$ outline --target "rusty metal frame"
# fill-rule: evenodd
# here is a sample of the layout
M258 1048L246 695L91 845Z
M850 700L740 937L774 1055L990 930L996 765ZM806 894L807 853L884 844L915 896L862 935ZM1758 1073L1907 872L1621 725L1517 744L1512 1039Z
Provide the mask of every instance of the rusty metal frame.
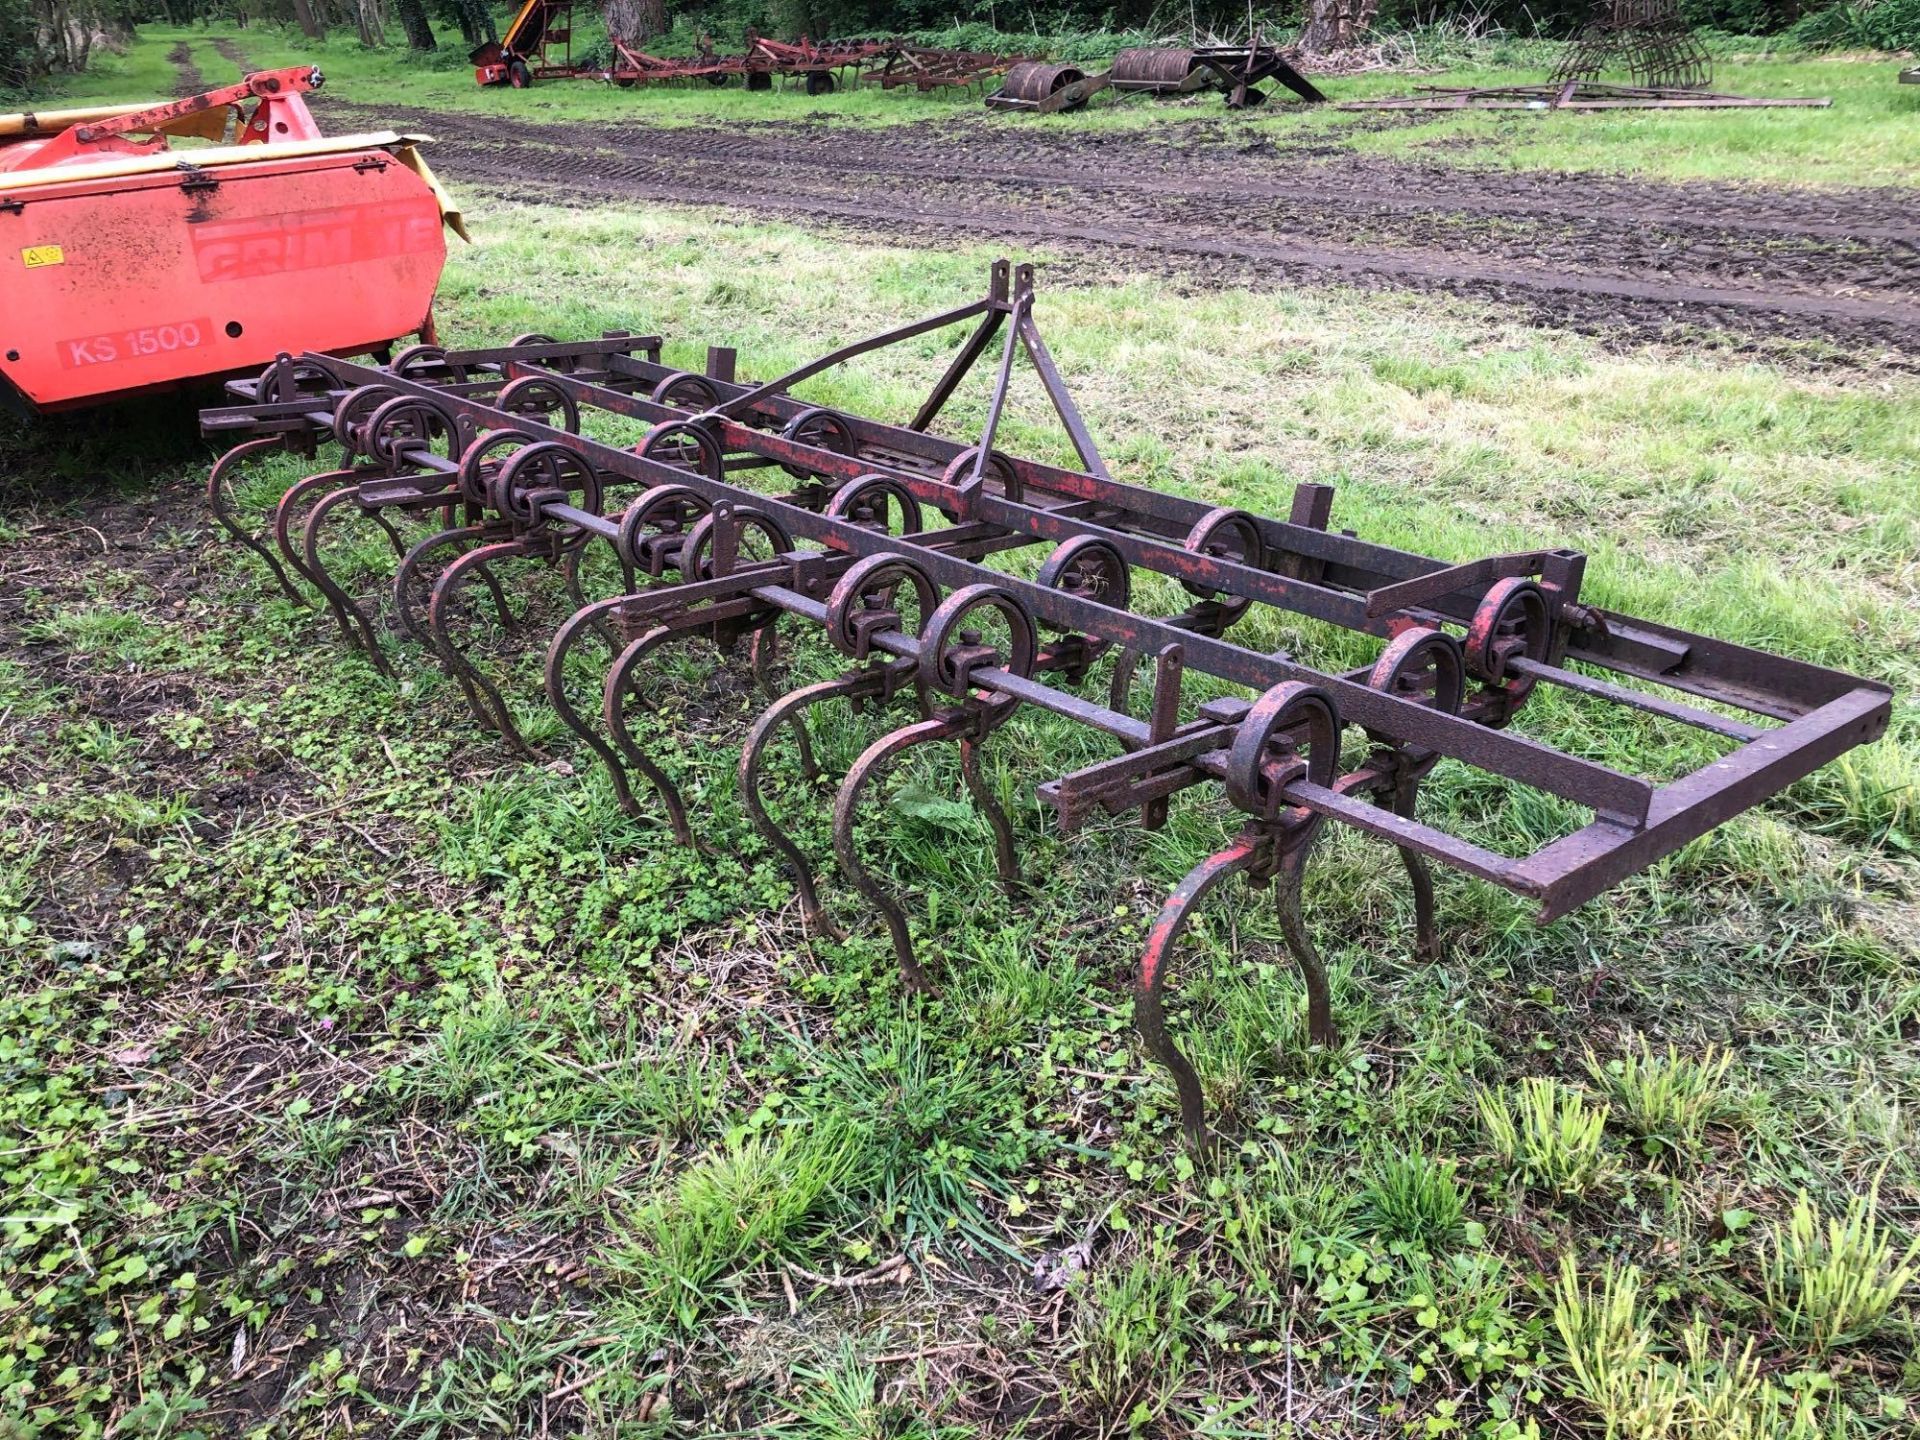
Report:
M1584 556L1550 548L1451 564L1332 531L1330 489L1302 484L1287 520L1221 510L1112 478L1034 326L1032 273L1000 264L983 299L847 346L762 385L734 380L731 351L713 352L705 377L666 369L652 338L614 337L571 349L548 342L372 367L314 355L296 361L312 393L283 399L268 376L202 418L209 433L274 439L333 432L352 460L313 485L372 509L464 507L474 545L435 582L428 629L478 716L516 741L501 693L461 659L444 624L456 576L485 577L492 557L517 554L565 565L588 544L614 548L627 592L582 605L549 646L548 697L610 769L623 805L640 812L634 777L653 786L680 841L694 841L685 803L627 725L642 664L662 645L701 634L726 647L747 636L771 703L746 739L739 776L751 820L795 870L806 918L830 929L807 859L767 811L758 778L771 739L793 733L811 773L805 718L816 704L915 698L916 719L874 741L840 784L833 845L841 872L885 920L906 981L927 985L903 911L862 859L855 823L875 773L910 748L954 742L969 792L990 824L1002 883L1018 884L1015 829L980 778L980 745L1025 704L1109 735L1121 753L1036 785L1065 828L1132 810L1156 826L1181 790L1219 791L1246 820L1239 839L1190 873L1153 929L1135 992L1142 1041L1174 1074L1188 1136L1205 1137L1197 1081L1163 1026L1161 998L1174 945L1194 904L1231 874L1275 887L1283 935L1307 982L1312 1038L1332 1035L1323 973L1300 912L1300 880L1314 839L1331 820L1395 844L1413 889L1418 955L1439 957L1429 859L1536 901L1542 921L1558 917L1886 729L1892 700L1886 685L1596 608L1580 600ZM1726 752L1693 771L1658 784L1512 733L1507 728L1542 682L1718 736ZM1418 786L1449 760L1508 778L1591 810L1589 822L1522 855L1505 855L1416 817ZM834 364L947 326L974 328L911 421L898 426L810 407L789 392ZM1235 642L1228 631L1257 604L1382 640L1373 665L1337 673ZM1019 356L1039 373L1084 468L1074 471L1001 456L993 443ZM768 677L776 623L820 630L854 665L838 678L775 699ZM985 426L972 443L938 438L927 429L997 336L1002 339ZM597 718L565 695L567 654L590 633L610 651ZM1177 615L1141 615L1128 602L1134 570L1175 579L1196 599ZM590 434L597 416L652 425L639 447L612 446ZM989 566L992 555L1050 547L1034 580ZM1186 704L1188 671L1254 695ZM1105 703L1079 692L1097 660L1118 656ZM1153 665L1149 713L1130 713L1131 679L1142 661ZM778 495L746 485L746 477L775 468L801 483ZM1366 757L1343 770L1340 739L1352 725L1366 733ZM619 488L637 497L616 515L606 500ZM1007 637L999 647L980 638L985 619Z

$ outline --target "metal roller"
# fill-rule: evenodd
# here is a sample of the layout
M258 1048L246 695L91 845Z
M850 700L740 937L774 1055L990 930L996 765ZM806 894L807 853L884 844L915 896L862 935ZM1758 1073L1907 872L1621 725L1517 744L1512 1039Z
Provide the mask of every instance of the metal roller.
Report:
M1039 61L1023 61L1011 67L1006 74L1002 94L1013 100L1037 104L1069 85L1077 83L1086 78L1084 71L1074 65Z
M1115 58L1112 69L1111 82L1115 89L1123 91L1143 91L1156 94L1182 93L1199 87L1205 80L1205 71L1198 67L1194 50L1185 48L1142 47L1122 51Z

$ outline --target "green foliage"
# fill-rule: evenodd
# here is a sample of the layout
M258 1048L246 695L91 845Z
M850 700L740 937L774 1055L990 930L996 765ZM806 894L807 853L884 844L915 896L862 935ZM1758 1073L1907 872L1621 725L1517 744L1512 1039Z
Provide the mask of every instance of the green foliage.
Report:
M1640 1300L1642 1277L1639 1267L1607 1261L1595 1290L1582 1287L1573 1256L1563 1256L1554 1296L1553 1318L1568 1376L1567 1392L1590 1410L1610 1440L1672 1440L1705 1434L1725 1440L1775 1440L1784 1436L1813 1438L1784 1391L1767 1380L1752 1340L1736 1350L1730 1341L1714 1339L1705 1321L1694 1320L1681 1331L1683 1358L1677 1363L1656 1348L1651 1316Z
M1787 32L1787 39L1814 51L1863 49L1910 50L1920 46L1920 0L1850 0L1805 14Z
M844 1189L855 1220L877 1222L884 1233L906 1245L930 1240L945 1245L959 1238L974 1246L998 1247L1000 1243L982 1210L982 1199L1007 1190L1007 1176L1021 1169L1027 1157L1020 1087L1004 1067L968 1053L943 1052L915 1027L881 1042L811 1055L818 1079L807 1086L804 1103L815 1124L841 1126L855 1145Z
M636 1208L627 1227L628 1240L613 1251L608 1260L630 1315L662 1334L689 1330L726 1298L724 1282L747 1267L770 1261L796 1249L803 1226L821 1219L827 1199L846 1178L854 1147L843 1137L815 1127L744 1139L701 1159L667 1191Z
M1497 1153L1512 1164L1527 1183L1565 1197L1583 1197L1608 1178L1615 1167L1604 1146L1608 1106L1590 1107L1583 1095L1549 1077L1528 1077L1505 1093L1482 1091L1477 1100L1482 1124Z
M1728 1113L1731 1104L1723 1084L1732 1061L1732 1053L1709 1045L1699 1059L1683 1056L1670 1044L1663 1053L1655 1053L1642 1037L1618 1057L1604 1062L1589 1048L1584 1064L1597 1087L1610 1097L1615 1112L1632 1132L1656 1147L1664 1147L1680 1154L1690 1154L1698 1146L1707 1123Z
M1442 1246L1458 1234L1464 1218L1465 1202L1452 1162L1436 1161L1418 1150L1377 1161L1363 1201L1386 1234L1432 1247Z
M1309 1051L1269 897L1223 887L1184 941L1175 1026L1227 1116L1217 1152L1180 1153L1164 1078L1135 1044L1123 984L1162 895L1233 823L1190 795L1155 834L1103 823L1064 837L1031 802L1031 779L1109 752L1029 707L985 749L1038 893L1005 900L948 759L907 766L862 832L902 888L941 993L904 996L883 935L831 874L828 801L781 753L777 797L849 939L803 934L788 879L738 814L731 749L763 698L693 646L650 675L646 738L688 793L710 853L674 847L655 813L627 816L569 733L548 729L535 767L476 729L423 648L391 638L392 684L209 534L197 505L205 454L126 441L118 424L0 431L0 965L0 1434L232 1434L949 1436L1051 1427L1106 1434L1282 1434L1285 1409L1325 1432L1521 1440L1541 1432L1893 1440L1913 1428L1912 1279L1881 1310L1919 1189L1911 782L1916 764L1912 376L1805 370L1549 335L1493 307L1342 290L1224 291L1145 279L1047 289L1048 336L1118 467L1210 501L1283 514L1296 478L1340 481L1340 513L1388 542L1459 559L1562 540L1591 550L1591 599L1883 677L1899 694L1893 736L1548 928L1491 886L1441 876L1449 962L1412 958L1403 872L1389 845L1329 832L1308 875L1310 917L1333 979L1343 1043ZM722 338L762 375L813 354L826 294L836 335L864 333L970 293L986 252L866 246L801 228L657 208L571 209L497 198L447 271L439 317L457 344L537 328L665 332L675 364ZM1790 131L1688 116L1505 117L1465 151L1490 164L1550 143L1564 166L1719 164L1751 177L1859 166L1901 141L1866 66L1742 67L1729 88L1838 87L1846 103ZM738 92L477 91L455 65L360 49L348 34L316 50L343 95L556 119L711 120ZM1442 765L1422 789L1423 814L1491 846L1552 833L1568 812ZM1343 119L1111 107L1084 120L1103 144L1243 127L1250 143L1361 143ZM1648 718L1608 726L1543 688L1520 729L1650 776L1696 753ZM809 389L822 403L906 415L952 351L923 342ZM1550 1200L1599 1114L1688 1163L1633 1167L1581 1205ZM513 704L538 715L540 630L565 603L552 575L512 576L530 621L487 657ZM763 119L819 104L845 124L963 113L909 96L771 96ZM169 38L95 74L102 100L166 92ZM815 742L830 773L908 712L823 717ZM1370 650L1251 616L1253 644L1351 667ZM1043 402L1008 418L1010 449L1069 460ZM136 552L97 553L128 500L166 512ZM314 462L284 455L243 488L256 519ZM1849 1196L1886 1160L1879 1230L1847 1240ZM784 684L837 674L844 658L808 642L783 647ZM1591 1074L1583 1048L1619 1032L1671 1035L1672 1050L1636 1045ZM306 45L256 22L240 47L290 63ZM1523 1073L1569 1088L1528 1123ZM1791 1240L1792 1191L1804 1185L1822 1226ZM1606 1298L1605 1265L1635 1277L1623 1324ZM1535 1277L1563 1253L1587 1270L1552 1294ZM1741 1130L1714 1132L1736 1090Z
M1163 1234L1155 1234L1130 1254L1099 1266L1083 1291L1074 1322L1074 1373L1079 1384L1101 1408L1130 1414L1137 1421L1149 1421L1161 1415L1176 1378L1184 1372L1203 1316L1196 1314L1196 1280L1189 1265Z
M1763 1277L1769 1311L1782 1330L1810 1344L1817 1354L1826 1354L1839 1345L1872 1335L1886 1318L1892 1306L1920 1273L1920 1238L1901 1249L1879 1213L1879 1184L1868 1192L1851 1197L1842 1217L1822 1216L1809 1196L1802 1190L1785 1225L1775 1228Z

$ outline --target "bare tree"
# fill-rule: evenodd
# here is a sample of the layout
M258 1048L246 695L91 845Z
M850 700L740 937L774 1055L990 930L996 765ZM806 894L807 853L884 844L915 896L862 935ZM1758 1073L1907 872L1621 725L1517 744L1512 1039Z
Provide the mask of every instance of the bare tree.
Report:
M638 46L666 31L665 0L604 0L603 13L608 36L628 46Z
M423 0L396 0L396 9L410 48L416 51L431 51L436 49L436 43Z
M1307 0L1307 21L1301 36L1301 49L1308 54L1326 54L1359 45L1377 14L1379 0Z

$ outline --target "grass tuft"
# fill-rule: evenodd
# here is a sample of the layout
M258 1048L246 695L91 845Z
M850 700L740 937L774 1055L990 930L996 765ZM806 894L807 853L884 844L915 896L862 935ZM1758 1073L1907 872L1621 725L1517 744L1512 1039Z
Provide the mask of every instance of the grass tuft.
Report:
M1478 1098L1479 1115L1491 1142L1501 1157L1514 1165L1526 1183L1564 1197L1577 1198L1588 1194L1611 1175L1615 1165L1603 1147L1610 1106L1591 1107L1583 1095L1549 1077L1528 1077L1506 1093L1483 1091Z
M1456 1166L1450 1161L1436 1161L1418 1150L1377 1162L1362 1202L1381 1229L1394 1237L1434 1247L1442 1246L1457 1236L1465 1216L1465 1198L1456 1180Z
M1686 1155L1697 1148L1707 1124L1730 1113L1732 1104L1724 1083L1733 1058L1730 1052L1710 1045L1699 1059L1683 1056L1671 1045L1657 1054L1642 1037L1620 1057L1603 1061L1589 1048L1584 1065L1597 1086L1610 1097L1614 1111L1631 1131L1654 1148L1663 1148Z
M1764 1270L1765 1299L1776 1325L1823 1355L1845 1343L1865 1339L1877 1332L1894 1304L1920 1272L1920 1238L1898 1252L1895 1239L1881 1221L1878 1183L1871 1190L1850 1200L1842 1218L1822 1217L1808 1193L1800 1192L1788 1222L1775 1230Z

